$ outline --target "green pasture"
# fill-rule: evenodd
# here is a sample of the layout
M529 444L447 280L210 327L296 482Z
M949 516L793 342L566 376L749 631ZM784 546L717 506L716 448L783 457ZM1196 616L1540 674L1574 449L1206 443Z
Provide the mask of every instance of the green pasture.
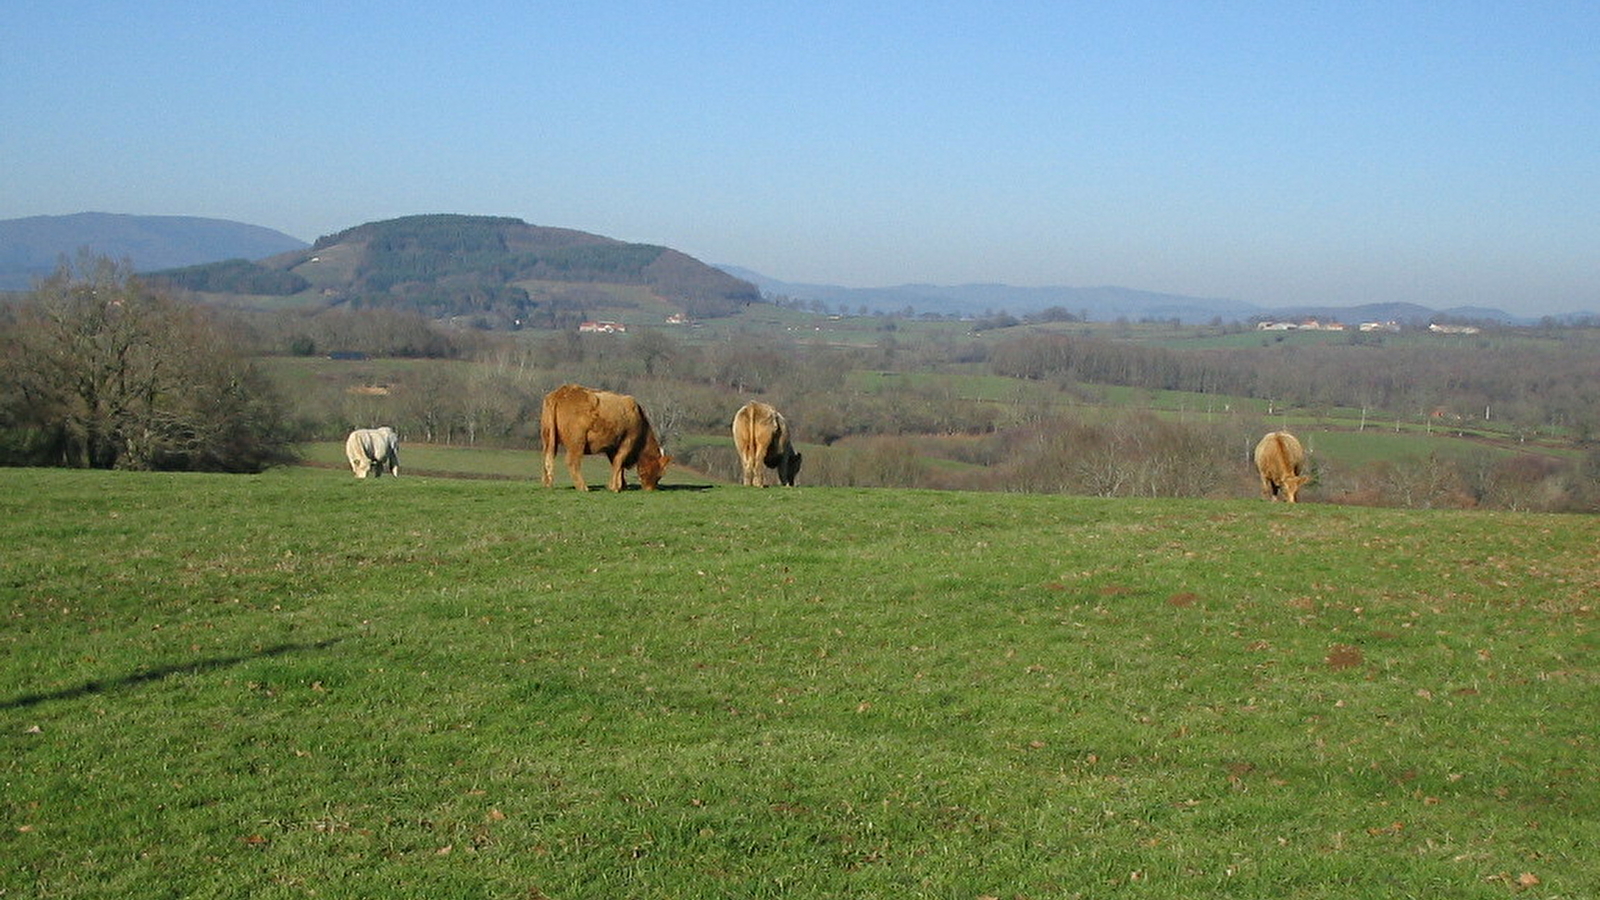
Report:
M1433 434L1410 430L1395 431L1390 428L1371 427L1365 430L1335 429L1322 430L1309 425L1294 430L1314 458L1327 457L1346 469L1379 462L1407 464L1437 456L1442 459L1462 460L1477 454L1486 454L1498 457L1516 452L1503 443L1490 443L1441 431Z
M419 475L362 481L336 470L298 467L249 476L0 469L0 897L965 898L1582 898L1600 883L1600 783L1594 777L1599 518L1531 514L1387 510L1327 505L675 484L656 492L547 490L534 483Z
M537 445L526 449L482 447L403 442L400 452L400 476L430 476L542 481L543 453ZM353 479L341 442L311 442L299 445L300 460L314 468L338 470ZM671 465L665 481L680 488L702 487L715 482L702 473L677 465ZM603 487L609 476L609 465L602 455L583 457L582 472L590 487ZM572 483L566 464L566 455L564 449L556 455L555 484L570 487ZM685 446L721 443L732 449L731 438L698 437L684 442ZM636 471L629 469L625 476L630 486L638 484Z
M399 450L401 476L442 474L457 476L539 480L542 476L542 453L538 448L526 449L485 448L456 445L432 445L419 442L404 442ZM299 445L302 460L316 467L339 469L351 477L342 442L316 442ZM586 459L585 478L589 478L590 463L598 473L604 466L603 458ZM559 474L565 478L564 454L558 464Z

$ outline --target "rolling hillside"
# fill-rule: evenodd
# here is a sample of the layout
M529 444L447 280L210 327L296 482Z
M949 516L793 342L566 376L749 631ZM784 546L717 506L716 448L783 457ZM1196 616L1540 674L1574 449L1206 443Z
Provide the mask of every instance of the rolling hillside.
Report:
M576 230L535 226L514 218L452 215L425 215L368 223L321 238L312 246L251 263L236 260L152 274L182 288L223 297L278 297L322 305L414 311L433 318L465 318L478 327L574 327L578 321L608 311L651 308L649 318L676 311L698 319L726 316L759 299L759 291L752 285L667 247L625 242Z

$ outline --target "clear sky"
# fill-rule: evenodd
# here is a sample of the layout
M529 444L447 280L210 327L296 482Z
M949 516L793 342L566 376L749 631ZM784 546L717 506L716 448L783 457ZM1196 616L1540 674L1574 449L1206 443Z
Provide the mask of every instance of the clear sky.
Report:
M1411 301L1437 308L1472 304L1534 314L1600 309L1600 5L1588 0L1309 2L966 2L557 2L497 0L463 3L9 0L0 11L0 218L89 211L218 217L262 225L308 240L368 221L419 213L494 214L677 248L708 262L741 265L779 279L874 287L913 282L1126 287L1272 304Z

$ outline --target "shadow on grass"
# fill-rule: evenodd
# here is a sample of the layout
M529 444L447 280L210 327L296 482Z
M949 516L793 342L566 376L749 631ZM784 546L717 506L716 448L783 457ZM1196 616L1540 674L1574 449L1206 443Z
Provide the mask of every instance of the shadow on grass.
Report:
M326 649L340 642L344 638L332 638L314 643L281 644L265 648L253 653L207 659L187 663L165 666L116 678L95 679L77 686L50 692L27 694L0 702L0 709L21 709L52 701L76 699L160 680L174 674L206 672L230 667L250 661L277 657L293 653Z

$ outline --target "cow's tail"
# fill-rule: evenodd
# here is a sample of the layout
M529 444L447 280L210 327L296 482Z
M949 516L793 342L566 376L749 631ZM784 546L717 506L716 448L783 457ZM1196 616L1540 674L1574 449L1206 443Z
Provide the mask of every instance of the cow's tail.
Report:
M1302 475L1307 467L1307 463L1304 448L1293 436L1284 432L1279 432L1276 437L1281 458L1286 461L1288 470L1294 475Z
M547 395L544 400L541 411L540 434L543 457L542 483L546 487L553 486L555 455L558 437L556 422L556 405L551 396Z
M734 429L736 440L736 451L740 461L741 475L741 484L749 486L756 483L757 467L760 462L756 460L757 446L755 409L750 405L744 405L736 414Z

